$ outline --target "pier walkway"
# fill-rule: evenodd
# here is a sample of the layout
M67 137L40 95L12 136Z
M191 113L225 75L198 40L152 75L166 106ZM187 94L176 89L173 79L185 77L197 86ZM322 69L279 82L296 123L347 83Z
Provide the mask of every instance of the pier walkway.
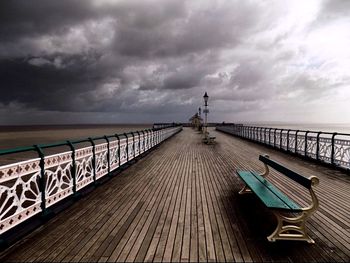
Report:
M350 175L313 164L269 148L215 131L211 131L217 142L214 146L201 144L201 134L187 127L181 132L170 139L128 168L84 197L5 251L0 256L0 261L97 261L101 262L112 261L240 261L345 261L350 261ZM235 169L247 169L262 170L263 166L258 160L258 154L267 153L273 159L306 176L315 175L319 177L320 183L315 190L320 202L320 207L307 223L310 234L317 244L312 245L302 242L281 241L274 243L267 242L266 238L274 229L276 223L272 214L252 195L237 195L243 184L235 174ZM281 189L304 207L310 195L285 177L280 177L272 170L269 178Z

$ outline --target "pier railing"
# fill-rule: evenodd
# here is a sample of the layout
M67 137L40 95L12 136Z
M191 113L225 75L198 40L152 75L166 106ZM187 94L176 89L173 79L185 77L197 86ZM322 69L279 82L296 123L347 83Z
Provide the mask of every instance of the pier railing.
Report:
M321 162L350 171L350 134L325 132L287 129L249 126L238 124L221 125L223 124L215 126L217 130L270 146L278 149Z
M119 134L56 143L4 150L0 151L0 156L35 151L38 157L22 161L0 166L0 235L13 228L17 225L38 214L45 215L54 204L68 197L77 195L79 191L103 177L111 176L113 171L151 149L165 140L182 130L182 126L172 126L156 130L151 129ZM67 150L56 154L46 155L45 150L51 148L65 146ZM86 144L81 148L77 148L78 144Z

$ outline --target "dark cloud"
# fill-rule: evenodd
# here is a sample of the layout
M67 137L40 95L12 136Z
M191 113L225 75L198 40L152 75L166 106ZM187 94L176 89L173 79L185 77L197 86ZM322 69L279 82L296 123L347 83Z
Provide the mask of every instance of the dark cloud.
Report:
M254 108L258 113L266 108L264 101L268 100L271 106L283 102L296 104L306 98L330 96L329 90L338 90L349 83L348 73L342 71L338 60L331 68L324 53L315 53L305 34L328 25L327 18L347 20L347 1L315 1L305 7L273 1L247 1L229 0L211 1L147 0L143 1L129 0L111 1L87 0L35 1L16 0L0 2L0 92L0 119L7 123L24 122L26 114L39 117L44 121L64 121L65 113L69 113L68 122L83 121L90 114L92 122L114 122L128 119L128 114L141 115L133 119L161 120L166 121L168 117L183 121L202 104L202 94L207 90L211 97L210 104L217 108L218 115L213 112L213 117L228 116L231 111L239 116L254 117L245 114Z

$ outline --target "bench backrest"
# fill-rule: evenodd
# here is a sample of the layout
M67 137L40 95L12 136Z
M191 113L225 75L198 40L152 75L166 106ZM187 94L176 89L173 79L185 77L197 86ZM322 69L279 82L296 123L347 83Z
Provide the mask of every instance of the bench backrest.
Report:
M303 176L293 171L274 161L265 156L261 155L259 155L259 160L271 167L282 174L283 174L293 180L305 187L309 189L311 188L312 184L312 183L311 179L306 178Z

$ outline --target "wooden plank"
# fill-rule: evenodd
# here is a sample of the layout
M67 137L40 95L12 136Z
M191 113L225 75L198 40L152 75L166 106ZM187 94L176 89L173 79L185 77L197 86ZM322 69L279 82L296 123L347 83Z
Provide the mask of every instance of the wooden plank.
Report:
M350 177L340 172L318 166L260 145L212 131L218 142L214 145L201 144L201 135L190 129L186 129L114 178L98 188L35 231L20 242L0 255L1 261L96 261L100 262L119 261L161 261L166 260L187 261L235 261L239 262L264 261L309 261L313 262L326 261L347 262L350 256L350 219L347 212L350 208ZM307 223L307 227L316 244L311 246L300 242L267 242L266 237L276 224L272 215L255 197L238 195L242 182L234 173L236 169L241 170L262 171L263 167L257 156L265 152L276 161L305 176L316 175L320 178L320 184L315 190L320 201L320 208ZM293 181L271 169L268 180L291 199L301 206L306 206L310 201L309 193ZM245 209L248 205L252 207L249 211Z

